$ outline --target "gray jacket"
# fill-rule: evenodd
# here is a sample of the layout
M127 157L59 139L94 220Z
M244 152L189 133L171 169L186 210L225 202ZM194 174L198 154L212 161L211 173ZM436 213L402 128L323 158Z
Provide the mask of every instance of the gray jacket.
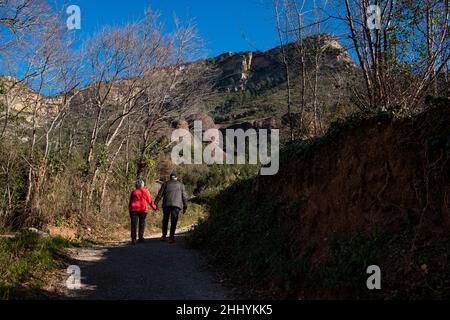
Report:
M173 206L182 209L187 207L187 196L186 192L185 187L181 182L174 180L169 180L162 185L156 198L154 203L158 203L163 197L163 207Z

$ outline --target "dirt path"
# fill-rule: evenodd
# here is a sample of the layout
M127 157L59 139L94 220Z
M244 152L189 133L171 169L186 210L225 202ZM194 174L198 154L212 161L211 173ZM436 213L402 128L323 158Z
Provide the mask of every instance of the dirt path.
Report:
M185 247L185 234L177 235L177 243L173 245L160 242L158 237L147 238L145 243L132 246L127 243L118 243L109 245L78 249L72 249L69 254L71 259L70 263L80 266L81 271L81 290L64 290L66 298L81 299L129 299L172 300L176 299L189 300L211 300L226 299L230 297L226 291L206 269L205 263L199 253Z

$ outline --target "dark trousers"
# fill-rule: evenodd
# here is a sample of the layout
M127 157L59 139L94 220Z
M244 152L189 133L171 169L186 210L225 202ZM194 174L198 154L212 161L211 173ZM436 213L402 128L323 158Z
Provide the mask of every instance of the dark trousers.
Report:
M145 221L146 217L146 213L144 212L130 212L131 226L131 238L132 240L136 240L136 233L137 225L139 225L139 239L142 240L144 239Z
M162 233L163 237L167 237L167 233L169 218L170 218L171 225L170 230L170 239L174 239L180 208L171 206L168 206L163 208L163 218Z

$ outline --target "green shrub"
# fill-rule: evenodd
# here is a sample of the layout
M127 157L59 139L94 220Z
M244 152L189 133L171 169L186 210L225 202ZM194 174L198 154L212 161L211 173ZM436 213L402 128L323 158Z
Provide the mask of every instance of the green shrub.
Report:
M245 277L259 283L275 278L285 279L286 271L288 268L291 274L302 271L307 265L306 261L303 266L286 265L291 261L288 236L280 227L281 223L289 211L284 200L276 197L258 202L251 194L254 181L250 179L237 182L210 200L210 214L207 220L202 221L197 227L189 239L189 243L194 247L202 249L209 255L213 262L227 270L238 277Z
M366 274L367 267L371 265L380 265L380 257L383 249L387 242L391 240L393 236L387 233L376 230L369 236L359 233L350 237L340 236L333 239L329 246L327 262L321 266L319 272L324 286L332 288L341 287L350 287L356 289L360 289L365 288L367 275Z

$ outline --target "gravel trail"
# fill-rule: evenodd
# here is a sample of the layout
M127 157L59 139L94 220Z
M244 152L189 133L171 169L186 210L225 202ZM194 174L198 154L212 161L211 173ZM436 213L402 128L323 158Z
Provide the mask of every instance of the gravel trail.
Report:
M128 242L124 242L86 248L71 249L69 253L70 263L79 266L81 270L81 290L65 290L66 299L93 299L108 300L112 299L153 300L212 300L229 299L229 295L226 289L222 287L213 274L208 271L205 263L199 253L185 247L185 233L177 236L177 243L171 245L161 241L156 237L147 238L145 243L132 246Z

